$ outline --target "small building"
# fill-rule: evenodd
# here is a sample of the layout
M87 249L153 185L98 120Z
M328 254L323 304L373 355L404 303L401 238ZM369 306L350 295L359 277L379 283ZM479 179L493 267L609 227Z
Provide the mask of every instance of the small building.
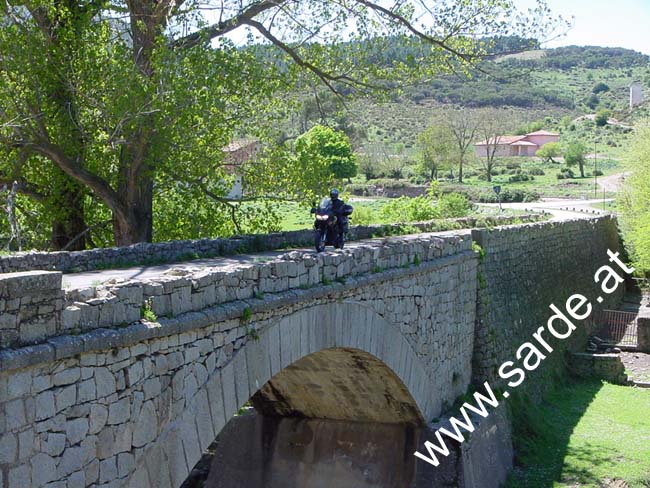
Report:
M499 157L530 156L534 156L539 149L545 144L552 142L559 142L560 135L556 133L542 130L519 136L500 136L494 140L487 140L479 142L475 144L476 153L478 157L487 157L488 153L494 151L494 156Z
M640 105L644 100L643 91L641 82L635 81L630 86L630 110L636 106Z
M234 181L233 186L226 196L230 199L240 199L243 195L243 181L240 169L241 165L255 158L260 149L260 144L258 140L254 139L236 139L223 148L225 165L224 168L229 174L234 175Z

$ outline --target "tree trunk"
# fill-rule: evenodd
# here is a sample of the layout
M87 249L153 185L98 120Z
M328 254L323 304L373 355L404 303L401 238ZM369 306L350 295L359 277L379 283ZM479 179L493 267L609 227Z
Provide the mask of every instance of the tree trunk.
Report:
M52 193L54 196L54 203L57 207L57 214L53 217L51 243L53 250L60 250L64 249L72 251L82 250L86 248L86 239L84 233L86 229L86 225L83 208L83 200L85 193L84 188L62 172L58 178L54 178ZM59 172L58 167L55 171Z
M146 163L146 159L149 155L151 138L148 130L142 130L135 139L138 146L135 151L123 151L122 162L120 170L120 179L118 189L119 199L125 211L119 213L113 211L113 232L115 239L115 244L119 246L127 246L140 242L151 242L153 235L153 169Z
M463 157L461 157L459 163L458 181L462 184L463 182L463 165L464 161Z
M86 192L83 186L54 165L48 202L54 210L51 225L51 245L54 250L60 250L70 243L69 250L81 250L86 248L85 236L78 237L87 229L83 207L83 199ZM83 164L85 142L81 129L75 103L75 96L68 81L54 75L47 91L47 98L54 102L55 110L53 117L57 130L50 134L53 142L65 150L66 156ZM50 17L46 11L40 7L31 11L39 26L47 34L50 71L57 74L61 61L74 58L68 50L71 45L67 36L74 31L75 41L81 38L81 20L84 15L83 10L76 2L66 1L66 6L71 15L63 18L58 16ZM62 40L61 33L65 33Z

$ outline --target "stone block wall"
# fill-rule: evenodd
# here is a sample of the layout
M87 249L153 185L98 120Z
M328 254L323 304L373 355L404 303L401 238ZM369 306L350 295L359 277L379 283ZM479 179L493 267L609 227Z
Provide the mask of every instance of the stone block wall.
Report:
M61 286L62 280L61 273L55 272L30 271L17 273L0 274L0 349L17 344L27 344L41 341L49 337L56 335L60 327L61 314L64 304L64 296Z
M60 272L42 276L58 276L58 286L48 292L59 297L54 311L49 315L41 315L42 308L33 308L24 302L25 310L37 315L36 320L47 325L28 329L36 333L29 335L8 333L5 346L16 346L32 344L65 334L77 334L100 328L122 327L140 320L143 308L149 309L158 317L173 317L190 312L197 312L209 307L238 300L245 300L294 289L304 289L366 273L405 266L416 261L424 262L471 250L469 231L431 235L416 235L374 240L360 248L346 249L341 252L321 253L294 251L269 260L251 258L243 263L218 265L193 271L173 270L167 274L148 281L131 281L79 290L67 290L63 301L60 286Z
M6 273L33 270L54 270L68 273L110 268L134 266L147 263L184 261L204 257L223 256L250 252L281 249L291 247L311 247L313 243L313 230L301 230L260 235L246 235L229 238L205 239L136 244L124 247L102 248L83 251L41 252L23 252L0 257L0 272ZM350 228L349 240L359 240L398 232L403 225L399 224L385 225L355 226ZM455 219L438 220L407 224L423 232L435 231L443 223L453 228L470 228L477 225L477 219L470 217ZM533 213L519 216L497 216L486 219L489 225L503 225L515 222L533 222L545 219L543 214Z
M470 379L476 280L476 257L472 252L469 232L459 235L401 237L369 243L367 247L318 256L313 265L332 280L315 287L300 287L300 279L291 283L298 288L287 289L291 280L311 271L289 265L307 258L299 255L258 265L272 269L271 277L255 275L258 286L261 279L269 278L266 295L215 305L197 312L191 311L153 323L137 323L124 328L94 330L74 336L58 337L36 346L0 352L0 476L6 488L31 487L70 488L92 486L107 488L179 487L203 451L242 404L259 388L258 372L271 368L271 375L309 351L342 343L371 351L399 371L412 392L433 415L465 390ZM243 265L240 278L220 285L240 291L251 269ZM383 334L371 335L377 316L386 322ZM427 387L435 394L422 396ZM416 381L423 373L427 379ZM413 350L414 360L406 351Z
M572 353L570 356L570 373L581 378L594 378L604 380L616 384L627 384L628 380L627 376L625 372L625 367L619 354L602 354L580 353Z
M70 291L63 297L58 283L60 309L54 308L56 334L24 348L16 345L0 351L0 485L4 488L32 487L69 488L92 486L107 488L179 487L204 450L241 405L272 376L305 354L340 345L369 351L398 373L424 413L433 418L465 391L470 380L494 379L495 370L549 316L549 303L563 304L573 292L594 298L593 271L606 260L606 249L618 249L615 221L606 218L570 222L534 224L488 230L406 236L369 241L362 246L324 254L293 252L269 261L252 261L162 277L153 281L120 283L89 290ZM547 361L552 372L563 372L564 357L559 348ZM154 322L140 321L140 308L146 304L159 318ZM61 275L47 274L38 297ZM472 251L472 237L484 248L481 260ZM526 384L549 384L529 379ZM611 307L616 296L602 304Z
M497 369L506 360L518 361L514 354L522 343L533 340L531 335L541 326L546 326L547 320L554 313L548 308L552 303L564 311L566 301L572 294L579 293L587 297L595 310L599 308L616 308L624 292L623 285L612 295L604 295L594 280L594 273L600 266L608 264L607 248L616 252L620 247L616 220L610 217L569 221L536 223L519 226L506 226L495 229L472 230L473 239L482 247L482 257L478 268L479 281L473 374L476 382L492 380L499 384ZM521 387L532 393L542 393L555 378L564 374L567 361L565 350L583 350L590 327L588 319L582 323L568 340L562 341L552 338L547 331L544 337L549 339L555 348L554 353L549 353L541 366L529 376ZM605 300L599 305L596 298L602 295Z
M637 349L642 352L650 353L650 317L648 316L642 315L637 318Z

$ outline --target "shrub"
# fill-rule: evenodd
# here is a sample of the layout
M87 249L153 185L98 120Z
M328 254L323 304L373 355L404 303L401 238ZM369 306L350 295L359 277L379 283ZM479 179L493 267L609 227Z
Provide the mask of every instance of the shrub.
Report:
M354 195L363 196L367 196L373 193L373 189L369 184L352 183L354 184L349 184L345 186L345 191Z
M367 184L390 189L395 189L404 188L410 186L412 186L409 182L392 179L386 178L380 178L378 179L367 180Z
M441 196L437 202L440 212L440 216L443 218L457 218L466 216L471 209L471 205L466 196L458 193L449 193Z
M600 82L596 84L592 90L593 94L598 94L602 92L606 92L610 90L609 86L602 82Z
M575 178L575 175L573 171L569 168L562 168L558 174L556 175L557 179L571 179Z
M600 170L595 170L591 172L592 177L593 176L602 176L604 173Z
M509 177L508 181L511 182L520 182L529 181L534 179L534 177L524 173L519 173Z
M381 219L390 222L413 222L431 220L440 216L440 212L438 206L434 205L434 201L424 196L414 197L415 198L402 197L392 200L381 209Z
M354 211L350 217L350 219L353 225L362 225L366 226L376 222L376 217L375 213L371 208L364 206L358 206L354 208Z
M594 120L597 126L600 127L606 126L611 115L611 111L604 109L600 109L597 113Z
M530 175L541 176L545 175L545 173L543 169L539 168L531 168L528 172Z

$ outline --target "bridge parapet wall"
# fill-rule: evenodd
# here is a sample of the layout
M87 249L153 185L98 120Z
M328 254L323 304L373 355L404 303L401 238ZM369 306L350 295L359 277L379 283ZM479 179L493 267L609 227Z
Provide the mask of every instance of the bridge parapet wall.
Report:
M313 245L313 231L308 229L275 233L237 236L229 238L203 239L149 243L141 243L123 247L103 248L80 251L68 251L50 252L32 251L0 256L0 272L5 273L38 270L60 271L64 273L70 273L166 262L177 262L206 257L225 256L251 252L308 246ZM480 225L494 226L525 222L532 222L545 219L545 215L537 213L515 216L497 216L478 219L471 217L411 223L407 226L422 232L434 232L445 226L449 229L471 228ZM388 224L384 225L354 226L350 228L349 240L367 239L377 236L400 233L404 224Z
M64 294L61 288L61 273L55 272L30 271L17 273L0 274L0 348L22 343L28 343L40 340L46 337L55 335L59 329L64 302Z
M231 302L239 302L239 313L247 301L259 302L265 295L291 291L303 292L323 284L342 282L351 277L404 267L414 263L422 263L465 252L471 252L471 238L469 230L434 234L423 234L371 240L358 247L320 254L310 252L294 251L268 260L253 257L229 262L224 258L225 264L193 271L172 269L169 274L146 281L130 281L80 290L68 290L62 300L60 273L46 273L41 275L51 277L48 283L54 287L49 291L59 297L54 310L42 316L38 314L39 308L32 309L35 315L28 330L30 334L20 335L20 324L14 324L6 336L12 349L0 351L0 363L10 364L15 357L23 354L16 347L37 345L41 355L57 357L68 354L71 344L76 344L86 337L79 335L94 330L98 332L85 341L84 350L89 350L108 341L107 336L116 335L109 330L125 330L129 324L133 324L130 330L141 330L140 323L143 308L149 308L156 317L167 319L221 305L226 305Z

